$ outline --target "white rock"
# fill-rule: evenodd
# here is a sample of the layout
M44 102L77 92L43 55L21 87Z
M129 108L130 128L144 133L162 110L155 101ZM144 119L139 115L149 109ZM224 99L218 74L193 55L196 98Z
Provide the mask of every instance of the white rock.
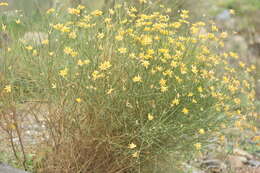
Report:
M27 32L22 39L19 40L26 43L26 44L39 45L43 42L41 41L48 39L48 34L43 32Z

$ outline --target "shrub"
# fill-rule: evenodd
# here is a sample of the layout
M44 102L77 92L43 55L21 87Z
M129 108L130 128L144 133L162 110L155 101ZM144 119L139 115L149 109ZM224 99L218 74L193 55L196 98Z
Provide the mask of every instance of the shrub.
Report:
M178 16L172 14L171 9L162 6L158 6L159 11L153 11L145 0L141 0L139 8L122 4L116 4L114 8L103 12L98 10L89 12L82 4L75 8L69 8L67 12L57 12L53 9L48 10L45 18L49 25L43 25L40 31L48 33L48 39L41 40L41 44L32 44L25 41L15 43L3 52L4 58L1 70L0 98L2 126L7 126L13 131L18 128L22 129L16 117L18 106L27 102L33 102L36 106L29 111L40 112L33 115L42 121L46 127L47 139L41 142L35 154L35 168L40 172L139 172L163 171L177 169L184 158L190 157L202 150L207 145L209 137L219 135L220 129L228 126L233 122L240 127L243 120L254 111L254 96L253 87L247 75L254 70L254 66L248 66L239 60L238 55L233 52L223 52L224 40L227 36L226 32L220 33L214 23L206 24L200 21L193 23L189 22L189 12L183 9ZM237 66L241 67L242 71L237 70Z

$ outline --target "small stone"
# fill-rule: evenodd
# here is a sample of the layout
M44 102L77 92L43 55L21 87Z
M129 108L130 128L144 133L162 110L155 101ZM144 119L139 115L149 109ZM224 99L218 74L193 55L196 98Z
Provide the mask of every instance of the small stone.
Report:
M29 32L25 33L25 34L21 40L21 41L26 43L27 44L38 45L42 44L42 41L48 39L48 34L43 32Z
M30 173L25 171L15 168L14 168L6 164L0 163L0 173Z
M211 170L215 172L221 172L227 168L226 164L223 162L217 159L212 159L210 160L206 160L202 161L201 166L202 167L206 168L207 170Z
M219 20L229 20L231 17L230 12L227 10L225 10L223 11L216 16L216 19Z
M247 162L247 158L246 157L238 156L234 156L232 155L228 157L228 159L229 163L232 168L241 168L245 165L243 164Z
M199 169L188 164L185 164L185 167L187 168L185 168L187 172L194 173L206 173L204 171L200 170Z
M236 149L233 149L233 153L237 155L246 157L248 159L253 159L253 156L247 152L238 148L234 148Z
M250 160L247 162L250 166L255 167L260 167L260 161L254 160Z

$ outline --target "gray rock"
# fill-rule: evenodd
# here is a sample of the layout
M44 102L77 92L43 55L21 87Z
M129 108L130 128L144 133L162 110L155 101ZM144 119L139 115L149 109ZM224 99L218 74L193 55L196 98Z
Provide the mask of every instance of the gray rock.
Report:
M234 148L236 149L233 149L233 153L237 155L246 157L248 159L253 159L253 156L247 152L238 148Z
M255 167L260 167L260 161L254 160L250 160L247 162L250 166Z
M205 173L205 172L197 168L185 163L184 165L185 167L185 171L189 173Z
M0 173L30 173L25 171L15 168L14 168L6 164L2 163L0 163Z
M238 156L236 156L232 155L228 157L228 161L229 161L231 167L234 168L240 168L244 167L244 163L248 163L246 162L248 161L246 157Z
M27 43L25 44L40 45L42 41L48 39L48 34L43 32L28 32L26 33L25 33L22 39L21 40L21 41Z
M229 20L231 17L230 12L227 10L225 10L223 11L216 16L216 19L219 20Z
M0 34L0 48L5 48L9 46L7 45L10 45L12 40L9 34L6 32L1 31Z
M223 161L216 159L212 159L208 160L205 160L201 162L201 167L202 167L208 170L219 170L216 172L220 172L226 169L227 167L227 166Z

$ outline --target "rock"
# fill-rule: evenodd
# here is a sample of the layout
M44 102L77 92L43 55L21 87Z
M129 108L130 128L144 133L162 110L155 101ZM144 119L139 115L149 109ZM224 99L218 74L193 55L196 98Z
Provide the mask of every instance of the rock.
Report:
M217 24L220 28L230 29L232 30L237 29L237 25L238 27L236 19L232 17L229 11L230 10L224 10L224 11L218 14L215 18L215 20Z
M238 148L234 148L236 149L233 149L233 153L237 155L246 157L248 159L253 159L253 156L247 152Z
M14 168L6 164L0 163L0 173L30 173L25 171L15 168Z
M54 0L19 0L0 0L0 2L8 2L9 5L6 7L0 7L0 12L10 11L17 10L21 10L27 15L32 15L39 11L41 12L45 12L45 11L53 6Z
M260 167L260 161L254 160L250 160L247 162L250 166L255 167Z
M39 45L43 42L41 41L48 39L48 34L43 32L27 32L21 40L23 42L27 44Z
M6 32L1 31L0 34L0 48L4 48L9 46L7 45L10 45L12 39L11 39L10 35Z
M231 17L231 15L229 11L227 10L225 10L223 11L216 16L216 20L229 20Z
M254 173L260 173L260 166L258 169L257 167L254 171Z
M202 161L201 166L202 167L208 170L210 170L216 172L223 172L223 169L224 171L227 167L225 163L217 159L213 159L209 160L206 160Z
M199 169L188 164L185 164L185 171L191 173L206 173L204 171L200 170Z
M228 159L229 163L232 168L241 168L245 165L243 164L248 162L246 161L248 161L246 157L238 156L237 156L232 155L228 157Z
M234 173L260 173L260 168L254 168L248 167L244 167L241 169L235 170Z

